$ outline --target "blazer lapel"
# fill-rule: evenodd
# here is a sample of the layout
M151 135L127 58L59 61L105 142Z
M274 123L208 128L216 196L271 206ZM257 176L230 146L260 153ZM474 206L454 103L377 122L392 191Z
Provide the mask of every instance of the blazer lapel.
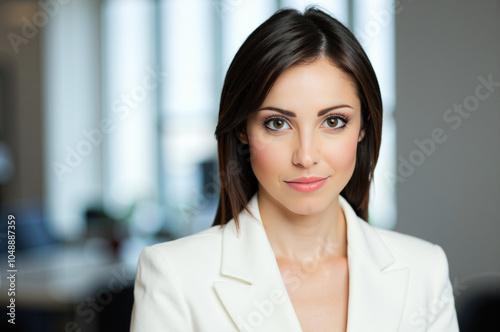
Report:
M408 268L393 269L392 266L395 261L394 257L382 241L375 229L358 217L350 205L343 197L339 195L339 201L343 209L347 225L349 281L348 325L347 332L368 331L397 331L405 302L408 278Z
M262 223L258 206L258 193L252 197L247 206L250 213L244 210L239 214L240 236L237 236L235 224L233 220L224 226L222 236L222 254L221 273L229 278L224 281L214 281L213 286L219 298L237 327L241 332L260 331L274 331L303 332L288 294L272 249L270 245ZM408 270L404 268L396 269L392 268L395 259L374 229L359 218L346 200L339 195L339 202L346 217L348 246L349 286L348 319L347 332L370 331L397 331L405 300L408 277Z
M251 214L244 210L239 214L240 236L237 236L235 224L233 220L224 226L222 237L222 253L221 274L231 278L226 281L215 281L213 284L216 292L230 316L240 331L248 332L253 331L279 331L302 332L299 322L288 294L273 252L262 224L258 204L258 193L252 197L247 206Z

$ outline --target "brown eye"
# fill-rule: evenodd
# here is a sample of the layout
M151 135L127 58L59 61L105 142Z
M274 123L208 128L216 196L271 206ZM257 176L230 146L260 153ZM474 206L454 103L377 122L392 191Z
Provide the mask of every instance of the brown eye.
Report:
M277 129L281 129L284 125L284 121L279 119L274 119L276 120L272 120L271 123L272 123L274 128Z
M289 127L287 123L284 119L280 118L271 118L265 122L265 126L269 129L275 131L280 131L286 129L290 128Z
M337 118L329 118L326 122L329 127L333 127L333 128L337 126L339 122L339 119Z
M339 117L332 116L324 121L324 125L329 128L336 129L340 129L344 127L346 123L347 122L343 119Z

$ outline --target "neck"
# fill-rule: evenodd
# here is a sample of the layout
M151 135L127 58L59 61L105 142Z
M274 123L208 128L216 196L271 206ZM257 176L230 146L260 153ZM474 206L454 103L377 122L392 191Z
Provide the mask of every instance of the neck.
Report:
M292 212L271 197L267 197L263 191L259 191L259 207L263 224L269 241L277 259L285 259L298 262L313 259L320 259L340 257L347 257L347 235L345 218L337 196L325 210L320 213L312 215L298 215Z

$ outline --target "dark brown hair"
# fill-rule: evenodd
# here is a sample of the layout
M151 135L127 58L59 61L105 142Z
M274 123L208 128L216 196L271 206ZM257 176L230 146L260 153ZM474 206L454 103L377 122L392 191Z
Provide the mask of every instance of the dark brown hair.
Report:
M369 190L378 156L381 139L382 119L382 104L380 91L375 73L367 56L359 43L350 31L340 22L324 12L314 7L308 7L304 13L291 9L281 9L259 26L246 40L236 54L226 74L221 96L218 123L215 133L218 143L218 154L221 189L217 213L212 225L223 225L233 218L239 231L238 215L258 189L258 182L252 170L249 157L249 147L238 140L237 133L245 127L247 118L258 109L265 99L275 81L286 69L298 64L310 63L323 56L350 76L356 86L361 105L362 123L365 133L364 138L358 143L355 169L353 175L341 194L350 204L361 218L368 219Z

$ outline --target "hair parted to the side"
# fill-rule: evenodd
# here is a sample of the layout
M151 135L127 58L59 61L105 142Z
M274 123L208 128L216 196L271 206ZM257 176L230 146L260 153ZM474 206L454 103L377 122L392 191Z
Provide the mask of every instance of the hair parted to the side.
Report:
M221 189L218 208L213 225L223 225L233 218L239 231L238 215L258 189L258 182L252 170L249 157L249 147L238 140L237 132L245 128L247 118L260 107L277 78L287 69L294 65L312 62L320 57L326 57L336 66L350 76L357 88L357 92L361 102L362 124L365 131L364 138L358 143L355 169L352 177L341 193L362 219L368 220L369 191L379 153L382 125L382 100L376 75L367 56L359 43L350 31L340 22L316 7L308 7L303 14L293 9L283 9L278 11L255 30L246 40L236 54L226 74L221 96L218 122L215 133L218 144L218 154Z

